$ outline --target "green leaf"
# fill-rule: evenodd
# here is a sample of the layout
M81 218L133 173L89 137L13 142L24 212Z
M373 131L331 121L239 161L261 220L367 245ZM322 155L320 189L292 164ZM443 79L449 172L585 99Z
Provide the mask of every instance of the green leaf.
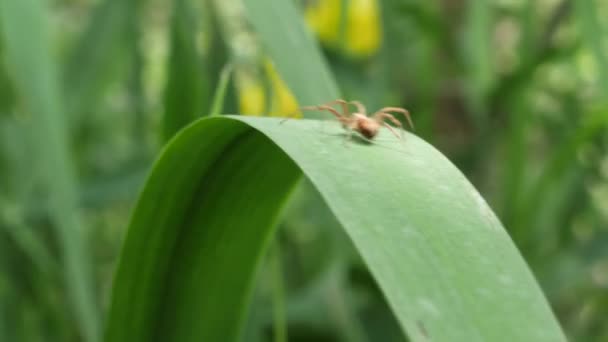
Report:
M138 20L136 16L139 0L104 0L95 7L90 22L81 36L72 49L64 67L64 80L66 92L69 95L66 106L70 114L82 115L83 111L93 110L101 102L104 91L111 82L112 78L118 76L118 67L128 56L130 50L127 44L134 33L130 32L137 26L130 23Z
M203 114L204 108L209 106L209 99L203 98L206 93L204 89L207 85L203 76L202 59L196 47L196 36L198 32L196 23L201 19L193 9L188 0L175 0L173 4L173 13L171 23L171 46L168 71L168 79L165 92L165 111L163 119L163 135L166 140L170 139L176 132Z
M588 113L582 122L569 137L556 147L535 183L527 193L518 206L511 232L523 243L533 243L531 240L541 235L538 231L540 227L537 221L547 205L554 197L560 186L568 186L567 177L568 173L581 166L575 162L582 148L605 133L608 126L608 107L600 106Z
M0 230L4 230L6 233L14 242L30 259L40 273L47 275L51 275L60 274L58 266L48 248L32 228L23 223L9 205L0 201Z
M44 2L37 0L2 0L0 4L0 20L6 52L7 68L14 81L16 95L33 120L33 133L36 138L36 150L43 151L33 167L42 170L42 182L45 187L47 197L48 213L54 224L63 254L64 270L68 292L71 297L74 314L79 324L83 337L88 341L96 341L99 336L99 318L93 295L92 276L86 247L81 233L84 229L77 208L77 185L73 182L76 178L69 152L69 144L63 105L60 94L56 65L52 57L50 33L50 27Z
M350 237L381 288L401 325L413 341L566 341L541 291L524 261L500 223L482 198L461 173L439 151L410 133L402 141L384 130L373 143L355 139L348 141L338 124L304 120L290 120L281 125L278 119L242 117L215 117L199 120L183 130L166 146L154 167L133 214L116 277L108 320L107 341L237 341L252 289L256 269L273 233L278 214L302 172L311 180Z
M538 15L537 9L538 5L537 0L529 0L523 4L519 10L518 16L521 28L521 37L518 48L521 59L521 65L527 65L533 63L534 57L539 54L540 50L544 46L540 46L538 34L540 23L537 17Z
M307 30L300 14L292 1L252 0L244 0L248 18L264 44L266 51L270 56L275 64L280 74L294 94L298 102L303 105L313 105L325 103L336 99L340 97L338 88L322 56L317 43ZM304 116L311 117L316 115L307 111Z
M470 79L471 104L474 110L475 118L478 124L483 124L485 119L485 101L487 93L493 84L494 80L494 72L492 62L492 49L491 45L493 28L492 25L493 12L491 3L487 1L474 1L468 2L467 25L463 56L467 66Z
M606 53L605 38L605 27L602 27L598 18L598 14L602 12L597 9L598 5L594 5L592 1L575 1L575 7L578 17L578 22L583 37L595 58L597 64L598 80L599 86L603 94L608 93L608 54Z
M214 94L210 111L210 116L215 116L220 115L223 111L223 107L226 97L226 95L233 68L233 64L227 64L223 67L219 76L219 80Z
M5 67L0 63L0 116L1 116L10 110L14 104L14 93L13 86L10 81L9 76ZM2 48L0 45L0 58L2 58L3 54Z

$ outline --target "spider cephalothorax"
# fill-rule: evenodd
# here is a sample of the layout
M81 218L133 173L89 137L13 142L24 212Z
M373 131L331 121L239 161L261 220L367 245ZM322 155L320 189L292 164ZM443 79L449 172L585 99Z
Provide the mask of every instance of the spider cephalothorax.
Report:
M409 113L406 109L395 107L385 107L377 111L372 115L368 117L365 107L358 101L347 101L339 99L323 105L301 107L302 110L327 110L335 116L349 132L355 131L359 133L367 139L373 139L378 133L381 127L383 126L390 130L395 136L400 137L394 129L383 120L389 120L398 127L403 128L401 122L394 117L390 112L402 113L410 126L414 127ZM342 107L343 113L341 114L331 106L339 103ZM357 112L351 113L349 110L349 105L353 105L357 108Z

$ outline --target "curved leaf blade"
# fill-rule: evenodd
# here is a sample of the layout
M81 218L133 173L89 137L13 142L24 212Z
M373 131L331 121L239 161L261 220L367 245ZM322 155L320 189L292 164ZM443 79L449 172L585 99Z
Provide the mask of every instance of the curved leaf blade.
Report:
M385 294L401 325L413 341L565 341L564 336L531 273L509 237L487 205L466 179L444 156L419 138L408 134L405 140L399 140L384 132L372 143L346 141L342 129L337 125L305 120L291 120L282 125L275 118L223 117L199 120L181 132L165 149L155 166L140 199L129 230L115 284L107 341L132 341L167 340L194 341L236 341L251 289L255 269L273 231L272 224L302 170L316 187L351 238Z

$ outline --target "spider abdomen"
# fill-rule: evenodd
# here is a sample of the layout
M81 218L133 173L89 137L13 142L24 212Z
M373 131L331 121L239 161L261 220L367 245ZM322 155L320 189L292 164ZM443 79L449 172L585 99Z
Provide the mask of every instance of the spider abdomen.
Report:
M366 117L362 117L357 119L357 131L366 138L370 139L374 138L377 134L380 128L380 126L378 123L371 119Z

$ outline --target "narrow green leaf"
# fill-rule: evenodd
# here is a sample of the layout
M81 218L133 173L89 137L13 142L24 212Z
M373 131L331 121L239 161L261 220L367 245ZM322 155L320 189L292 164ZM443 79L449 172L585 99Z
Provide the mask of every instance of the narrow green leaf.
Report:
M273 233L277 215L302 171L311 180L352 240L384 293L398 320L412 341L566 341L541 291L524 261L500 223L482 198L461 173L442 155L427 143L409 133L402 141L384 130L373 143L356 140L347 141L339 124L305 120L290 120L281 125L278 119L225 116L203 119L183 130L166 146L154 167L133 214L115 281L106 337L107 341L237 341L251 291L255 271Z
M599 13L603 19L605 15L596 10L596 6L592 0L582 0L580 1L574 1L576 10L578 17L578 23L583 37L594 56L596 60L599 81L598 81L603 94L608 94L608 55L606 51L605 40L606 38L605 29L600 23L598 17Z
M143 37L143 33L139 22L140 18L137 14L136 6L132 5L130 8L131 12L128 32L128 48L130 55L131 64L127 90L129 109L131 120L132 141L134 153L146 154L146 129L148 125L146 123L146 101L144 81L144 67L145 69L144 49L141 42Z
M483 123L485 119L484 108L486 104L486 95L494 81L494 77L491 52L492 30L492 4L487 1L472 1L467 3L468 4L466 40L464 45L464 56L470 79L471 100L478 123Z
M579 127L562 143L558 145L536 181L518 206L513 227L513 234L519 238L533 239L536 235L526 229L537 229L537 221L542 210L550 199L552 192L556 192L558 187L558 183L563 183L569 171L578 166L575 161L580 150L584 146L605 133L608 126L608 108L603 106L588 114Z
M37 165L33 166L43 170L43 181L48 193L48 209L62 247L66 281L74 310L74 315L79 324L84 338L88 341L97 341L99 334L99 320L92 290L92 280L89 260L82 235L83 227L77 208L77 189L74 183L75 173L70 159L65 117L59 89L59 84L50 44L50 28L44 2L37 0L2 0L0 4L0 19L9 72L13 77L17 95L25 108L31 115L34 122L34 133L36 137L37 149L41 151Z
M0 64L0 116L4 114L10 110L14 104L14 91L7 72L6 68ZM3 55L1 45L0 48L0 59Z
M515 219L516 206L521 202L522 191L525 187L526 174L528 163L526 163L528 156L528 147L526 144L526 137L529 131L531 122L530 117L531 108L526 93L527 88L516 93L513 99L509 104L510 108L509 112L506 139L506 150L503 183L503 209L502 213L505 218L505 222L506 226L512 228L510 220ZM519 242L515 236L515 242Z
M0 304L0 339L3 341L7 341L14 340L8 325L9 320L9 300L12 296L9 281L8 264L5 251L6 251L6 240L0 240Z
M282 256L279 239L276 239L271 249L270 256L270 261L272 288L273 323L274 342L288 342L287 332L286 311L284 276L282 268L282 264L281 260Z
M20 221L19 217L16 217L15 213L7 209L8 205L0 202L0 229L3 229L6 233L14 242L31 260L32 264L36 266L38 272L46 275L49 274L53 275L59 274L59 268L48 248L32 228Z
M248 18L264 43L264 47L274 62L281 76L295 95L299 103L303 105L311 105L325 103L340 97L338 88L322 56L317 43L307 30L300 14L292 1L252 0L244 0ZM319 114L308 112L304 115L312 117Z
M201 56L197 50L196 45L197 27L196 23L200 16L196 14L188 0L175 0L173 4L173 12L171 24L171 46L168 71L168 80L165 92L165 111L163 119L163 137L168 140L180 129L202 115L204 107L208 105L203 98L204 93L205 81L203 73Z
M226 95L227 90L230 78L233 69L232 64L226 64L223 68L220 74L219 81L214 94L211 108L210 113L211 116L215 116L220 115L223 111L223 105L225 101Z
M96 107L100 100L101 96L113 77L117 76L118 67L122 61L127 59L129 52L127 45L131 36L128 31L135 26L130 23L137 18L133 15L139 0L104 0L96 6L89 24L80 38L73 47L63 69L65 89L68 96L66 106L70 113L78 114Z

